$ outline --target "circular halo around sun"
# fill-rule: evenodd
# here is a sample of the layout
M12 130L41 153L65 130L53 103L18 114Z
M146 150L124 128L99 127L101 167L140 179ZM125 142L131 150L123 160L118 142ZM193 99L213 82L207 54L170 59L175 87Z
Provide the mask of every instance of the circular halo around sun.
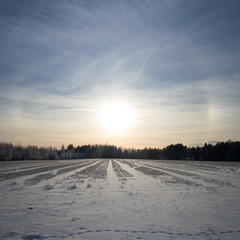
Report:
M99 116L102 127L112 134L119 134L125 131L132 125L133 121L133 111L127 104L115 103L110 103L112 104L107 104L103 106L100 110L100 116Z

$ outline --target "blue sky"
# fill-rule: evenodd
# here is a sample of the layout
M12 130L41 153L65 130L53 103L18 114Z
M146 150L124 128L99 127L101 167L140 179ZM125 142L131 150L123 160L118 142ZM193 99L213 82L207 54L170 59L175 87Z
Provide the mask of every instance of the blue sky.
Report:
M124 1L119 0L93 1L4 1L0 0L0 141L43 146L60 146L64 144L107 143L127 147L162 147L172 143L197 144L212 141L239 140L240 132L239 124L240 120L240 30L240 2L236 0L214 0L178 1L162 0ZM125 104L133 109L135 116L134 123L124 134L116 136L105 131L98 123L98 112L101 107L114 101Z

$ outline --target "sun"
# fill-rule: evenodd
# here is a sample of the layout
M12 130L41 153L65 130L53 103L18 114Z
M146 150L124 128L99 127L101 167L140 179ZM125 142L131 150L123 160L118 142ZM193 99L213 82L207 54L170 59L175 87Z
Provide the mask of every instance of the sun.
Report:
M134 116L133 111L127 104L119 103L111 103L103 106L100 110L100 115L99 117L101 125L109 132L113 134L119 134L129 129L129 128L133 123Z

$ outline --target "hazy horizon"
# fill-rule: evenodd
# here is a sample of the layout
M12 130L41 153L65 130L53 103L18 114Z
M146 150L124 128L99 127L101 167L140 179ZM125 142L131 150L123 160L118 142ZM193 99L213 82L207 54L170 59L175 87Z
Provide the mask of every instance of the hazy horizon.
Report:
M117 145L109 143L92 143L72 144L71 142L69 143L64 144L64 143L61 144L56 146L54 145L44 145L30 144L32 143L26 144L21 144L20 142L16 143L8 142L3 142L5 141L0 142L0 143L7 144L11 144L14 146L28 147L29 146L35 146L39 148L43 147L44 148L55 148L59 150L59 148L60 150L63 146L65 150L66 149L71 145L75 148L83 146L107 146L114 146L118 148L129 149L141 150L151 148L163 149L171 145L183 144L182 145L188 147L186 148L197 147L204 147L205 144L208 144L214 146L219 143L228 143L229 141L233 143L235 142L239 142L239 140L233 141L229 139L228 140L216 141L208 141L200 143L193 143L188 145L183 143L179 142L168 143L168 144L161 147L147 146L137 148L133 147L128 147L120 145Z
M128 148L138 148L151 147L162 148L170 144L181 143L188 146L220 141L239 141L240 133L239 123L240 119L240 34L239 30L240 20L240 2L236 0L222 1L190 0L170 1L145 0L141 1L114 0L94 1L0 1L0 135L0 142L10 142L14 144L61 147L61 145L108 144Z

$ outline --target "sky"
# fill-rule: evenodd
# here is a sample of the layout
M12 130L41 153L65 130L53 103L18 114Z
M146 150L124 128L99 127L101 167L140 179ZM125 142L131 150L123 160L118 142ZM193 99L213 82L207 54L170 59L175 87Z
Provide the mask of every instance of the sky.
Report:
M118 146L139 148L150 147L162 148L170 144L181 143L189 146L218 141L240 140L240 30L240 0L140 0L70 0L66 1L52 0L33 1L29 0L0 0L0 142L10 142L14 144L61 147L70 144L76 146L86 144L113 144ZM128 120L126 126L120 125Z

